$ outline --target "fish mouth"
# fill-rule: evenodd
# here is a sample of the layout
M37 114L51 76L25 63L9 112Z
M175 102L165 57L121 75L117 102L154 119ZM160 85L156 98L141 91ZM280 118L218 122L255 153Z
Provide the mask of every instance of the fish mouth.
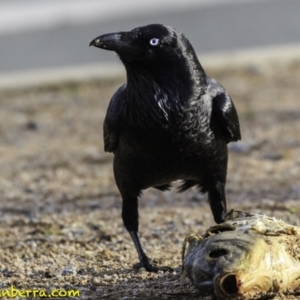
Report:
M227 273L223 275L222 276L218 275L213 279L215 280L209 280L201 281L203 282L197 284L198 288L202 291L206 291L208 293L214 290L216 294L222 295L222 297L225 297L231 299L231 298L235 298L241 295L239 291L239 285L237 277L237 274L232 272L233 273Z
M258 272L258 273L235 271L237 272L229 272L222 275L216 277L214 281L214 291L217 296L221 299L252 299L252 297L260 295L262 296L265 293L275 293L279 291L278 288L274 282L272 276L266 272L267 273Z
M226 274L225 274L219 278L217 284L215 284L216 288L219 289L222 294L228 297L236 297L240 294L239 291L239 284L237 278L236 273L228 273Z

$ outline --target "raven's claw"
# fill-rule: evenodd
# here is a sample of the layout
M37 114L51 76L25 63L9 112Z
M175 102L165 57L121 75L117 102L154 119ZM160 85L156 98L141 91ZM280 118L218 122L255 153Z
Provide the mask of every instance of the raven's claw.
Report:
M140 262L133 265L133 268L137 270L143 268L144 268L147 270L145 271L157 273L159 271L167 272L171 272L175 271L171 268L166 266L156 266L149 262L149 259L147 258Z

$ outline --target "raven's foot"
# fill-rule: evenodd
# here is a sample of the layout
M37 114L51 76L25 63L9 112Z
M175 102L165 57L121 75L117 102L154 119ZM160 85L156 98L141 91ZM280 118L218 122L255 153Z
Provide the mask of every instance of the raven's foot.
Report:
M171 272L175 271L171 268L166 266L156 266L151 263L148 258L148 256L141 261L140 262L133 265L133 268L138 270L139 269L144 268L149 272L153 272L157 273L159 271L167 272Z

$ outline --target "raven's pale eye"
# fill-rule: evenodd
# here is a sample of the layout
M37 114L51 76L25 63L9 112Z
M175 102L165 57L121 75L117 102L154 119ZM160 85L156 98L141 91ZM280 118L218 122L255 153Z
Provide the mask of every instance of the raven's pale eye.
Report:
M150 45L153 46L158 46L160 44L160 40L157 38L152 38L150 41Z

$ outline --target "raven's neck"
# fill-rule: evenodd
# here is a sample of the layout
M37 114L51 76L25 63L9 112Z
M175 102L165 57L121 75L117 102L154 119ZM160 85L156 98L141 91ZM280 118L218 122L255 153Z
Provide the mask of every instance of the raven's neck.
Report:
M192 57L187 64L182 65L170 64L171 63L162 64L156 68L146 68L143 66L134 65L126 66L127 80L128 118L142 126L157 126L168 127L170 123L176 121L175 119L181 116L185 108L187 108L192 100L199 99L206 84L206 77L205 73L197 59Z

